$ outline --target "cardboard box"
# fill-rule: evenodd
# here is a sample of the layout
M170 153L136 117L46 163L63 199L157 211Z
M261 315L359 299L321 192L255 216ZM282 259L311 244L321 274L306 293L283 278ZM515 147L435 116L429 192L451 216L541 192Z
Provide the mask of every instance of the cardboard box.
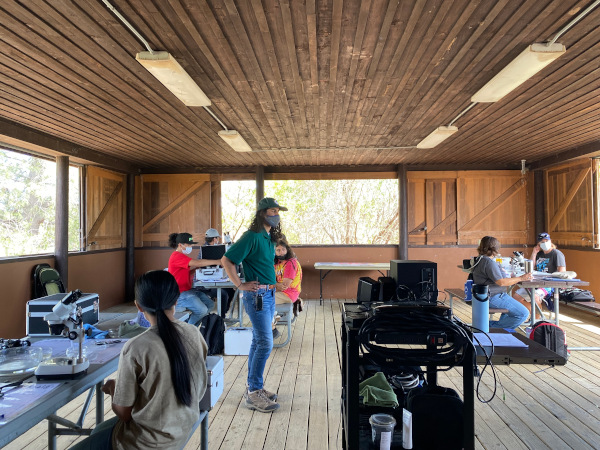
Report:
M28 301L26 305L26 332L27 336L50 336L48 324L43 317L52 312L53 307L69 293L60 293ZM84 293L75 304L82 306L82 314L83 322L92 325L97 323L99 319L99 298L98 294L92 293Z
M206 392L200 402L200 411L208 411L212 409L222 394L224 389L224 361L222 356L207 356L206 362L208 379Z
M250 349L252 338L252 328L244 327L233 327L231 328L227 328L225 332L224 343L224 355L248 355Z

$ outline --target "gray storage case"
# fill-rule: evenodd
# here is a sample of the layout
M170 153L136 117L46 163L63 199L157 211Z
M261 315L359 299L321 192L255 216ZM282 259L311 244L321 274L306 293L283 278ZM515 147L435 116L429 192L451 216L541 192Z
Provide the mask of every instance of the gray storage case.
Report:
M224 361L222 356L207 356L206 361L208 379L207 380L207 388L205 393L199 404L199 409L202 411L208 411L212 409L222 394L224 387Z
M50 336L48 323L44 321L44 316L52 312L53 307L69 293L60 293L28 301L26 305L26 332L27 336ZM81 306L83 322L92 325L97 323L99 319L99 296L95 293L84 293L80 299L75 303Z

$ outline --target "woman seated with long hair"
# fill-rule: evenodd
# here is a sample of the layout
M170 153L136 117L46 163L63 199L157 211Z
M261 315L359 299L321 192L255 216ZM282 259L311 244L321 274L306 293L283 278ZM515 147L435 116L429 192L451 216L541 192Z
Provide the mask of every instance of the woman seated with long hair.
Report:
M199 416L199 402L205 392L207 383L206 360L207 346L197 327L174 319L175 306L179 295L179 288L173 276L165 271L152 271L140 276L135 285L136 306L145 316L152 326L147 331L127 342L121 352L116 380L108 380L101 390L112 396L112 408L117 417L100 424L87 439L76 445L74 449L180 449L184 447Z
M515 329L525 321L529 314L529 310L507 293L507 287L512 286L518 283L532 279L532 274L528 273L518 277L504 277L501 268L493 258L500 253L500 243L496 238L489 236L485 236L481 240L477 250L480 256L472 271L473 279L473 283L479 285L485 285L489 286L489 307L508 309L509 313L503 313L498 321L490 321L489 328L502 328Z
M276 253L274 266L277 280L275 298L276 304L294 303L294 315L297 315L298 311L302 311L301 302L299 295L301 291L302 269L295 254L285 239L279 239L276 243L275 251Z

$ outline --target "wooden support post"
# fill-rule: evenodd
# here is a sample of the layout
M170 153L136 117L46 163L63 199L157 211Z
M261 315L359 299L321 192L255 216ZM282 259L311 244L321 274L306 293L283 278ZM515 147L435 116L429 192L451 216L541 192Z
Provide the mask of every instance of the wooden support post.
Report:
M399 165L397 171L399 191L399 234L398 257L401 260L408 260L408 241L409 237L408 230L408 187L407 170L406 165Z
M135 273L134 261L135 245L135 177L133 174L129 173L126 180L127 185L126 194L126 236L125 287L125 297L126 301L132 301L135 297L134 291Z
M221 182L222 176L219 174L212 174L211 177L211 215L210 219L211 227L217 229L222 235L227 231L222 229L222 209L221 198L222 194L221 187Z
M258 207L258 203L263 197L264 199L264 167L259 165L256 169L256 203Z
M545 220L545 201L544 178L544 172L541 170L535 170L534 173L534 198L535 220L535 230L536 238L539 233L546 231Z
M60 274L66 290L69 291L68 284L68 227L69 219L68 215L69 195L69 156L56 156L56 199L55 222L55 267Z

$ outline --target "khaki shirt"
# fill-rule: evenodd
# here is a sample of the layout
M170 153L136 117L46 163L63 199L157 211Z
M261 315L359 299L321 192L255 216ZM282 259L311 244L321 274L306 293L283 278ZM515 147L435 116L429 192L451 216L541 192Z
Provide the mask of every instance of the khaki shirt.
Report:
M207 346L198 328L183 322L174 322L183 339L192 373L192 402L190 407L180 404L177 399L174 390L169 358L156 326L127 342L122 349L118 369L113 403L120 406L133 407L131 421L127 423L119 420L115 426L112 437L112 449L145 449L149 448L172 449L182 449L195 423L199 417L199 402L205 392L207 383L206 360Z

